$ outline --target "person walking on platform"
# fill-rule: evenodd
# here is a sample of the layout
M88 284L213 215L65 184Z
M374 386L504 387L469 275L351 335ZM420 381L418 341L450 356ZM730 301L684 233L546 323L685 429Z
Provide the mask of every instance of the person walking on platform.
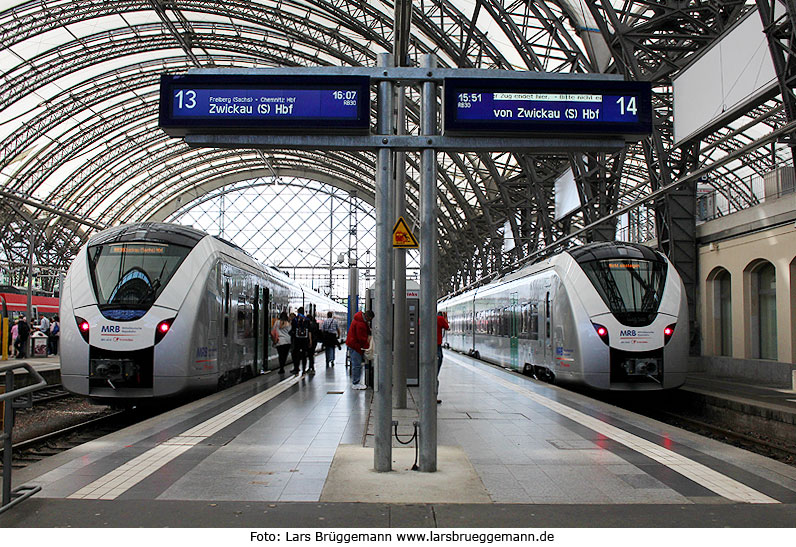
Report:
M290 332L293 345L292 353L293 365L292 374L304 373L307 365L307 358L310 346L309 323L308 319L304 314L304 308L299 306L296 317L291 322L292 327Z
M17 328L17 337L14 345L16 353L15 357L18 359L23 359L27 357L27 348L30 332L30 327L26 321L26 317L22 315L19 320Z
M449 330L449 324L446 317L446 313L439 311L437 318L437 346L438 368L438 377L441 367L443 358L442 345L443 330ZM442 399L437 399L438 404L442 403Z
M279 374L285 374L284 370L291 347L292 346L290 333L291 325L286 311L282 311L277 321L274 325L271 334L274 345L277 349L279 365Z
M45 352L46 356L50 354L49 349L50 324L49 320L46 316L42 315L40 322L39 328L39 332L45 335L48 339L48 343Z
M320 328L313 314L310 314L306 317L309 324L309 345L308 354L309 370L310 374L315 374L315 355L317 346L320 336Z
M14 354L16 357L16 341L18 337L18 330L19 318L16 318L12 327L11 328L11 347Z
M375 314L369 310L364 313L360 311L355 314L347 333L346 344L349 349L349 356L351 361L353 389L360 390L368 388L364 382L364 378L362 374L362 365L364 353L368 346L368 338L371 334L370 324Z
M58 351L58 346L60 335L60 323L59 318L56 314L51 322L50 329L50 334L48 338L48 353L51 355L57 355Z
M333 312L329 311L326 318L323 322L320 329L321 331L322 340L325 351L326 364L327 368L331 365L333 368L335 357L335 347L338 343L338 339L341 335L338 323L333 316Z

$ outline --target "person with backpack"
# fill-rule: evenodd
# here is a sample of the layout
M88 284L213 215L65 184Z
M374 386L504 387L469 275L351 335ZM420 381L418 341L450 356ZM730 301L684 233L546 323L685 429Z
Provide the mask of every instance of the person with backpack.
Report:
M307 361L308 353L310 349L310 328L309 321L304 314L304 307L299 307L297 311L296 317L292 320L290 333L293 345L292 350L293 368L291 372L298 375L300 367L301 374L305 373Z
M307 317L309 324L309 348L308 352L309 372L311 374L315 374L315 368L314 364L317 345L320 338L320 328L318 323L313 314L309 314Z
M327 368L331 365L333 368L335 357L335 347L339 344L338 339L341 335L338 323L333 316L333 312L329 311L326 318L320 327L322 339L322 343L325 351L326 364Z

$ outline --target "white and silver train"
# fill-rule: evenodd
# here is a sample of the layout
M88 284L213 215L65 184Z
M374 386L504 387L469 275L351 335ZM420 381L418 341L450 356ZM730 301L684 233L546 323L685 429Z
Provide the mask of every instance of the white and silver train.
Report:
M158 223L137 223L105 230L92 237L77 255L66 276L60 303L61 333L61 376L64 389L105 403L122 404L222 388L275 366L278 355L269 339L271 326L281 311L292 312L301 306L321 319L332 310L342 326L345 320L345 307L294 282L281 272L262 266L237 247L215 237L187 227Z
M688 311L683 283L674 267L664 255L642 245L615 242L590 244L575 248L533 264L482 287L441 301L438 308L446 312L450 326L446 336L448 347L505 367L532 374L543 380L580 384L603 390L655 390L675 388L685 383L689 342Z

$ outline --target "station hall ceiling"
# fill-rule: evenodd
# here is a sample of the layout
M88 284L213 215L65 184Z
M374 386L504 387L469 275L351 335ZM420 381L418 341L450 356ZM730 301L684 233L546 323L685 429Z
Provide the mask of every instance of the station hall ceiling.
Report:
M0 0L0 177L3 260L7 265L27 263L26 226L33 220L41 235L35 251L38 265L67 266L81 243L99 228L127 222L164 219L178 204L200 199L207 188L267 176L300 176L352 190L371 204L374 199L374 155L367 152L330 152L193 149L157 128L159 74L177 74L201 67L375 66L378 53L393 52L395 4L389 0L178 0L55 0L19 2ZM397 36L408 53L403 62L415 66L422 54L435 53L441 67L577 73L612 73L653 83L656 130L652 139L628 147L620 153L591 157L505 153L438 153L438 187L441 287L449 290L522 259L565 234L649 193L662 183L650 174L679 161L681 152L672 146L672 77L756 5L748 1L525 0L414 0L411 4L411 32ZM702 140L698 164L719 163L711 180L744 207L741 181L750 174L750 158L786 158L787 148L756 148L730 161L718 161L786 123L781 103L774 97ZM574 163L583 174L583 207L563 222L554 222L553 181ZM419 157L408 153L407 202L409 221L418 217ZM417 133L418 91L408 90L409 131ZM507 251L502 244L507 234L517 243Z

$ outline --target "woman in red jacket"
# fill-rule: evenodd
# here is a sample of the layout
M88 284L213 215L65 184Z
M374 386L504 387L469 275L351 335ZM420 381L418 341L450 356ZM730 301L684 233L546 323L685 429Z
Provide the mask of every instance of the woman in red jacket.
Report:
M369 310L364 313L360 311L355 314L347 333L346 344L349 349L349 353L352 369L352 375L353 389L360 390L368 388L362 380L362 363L365 349L368 347L368 338L371 333L371 329L369 325L374 316L373 312Z

